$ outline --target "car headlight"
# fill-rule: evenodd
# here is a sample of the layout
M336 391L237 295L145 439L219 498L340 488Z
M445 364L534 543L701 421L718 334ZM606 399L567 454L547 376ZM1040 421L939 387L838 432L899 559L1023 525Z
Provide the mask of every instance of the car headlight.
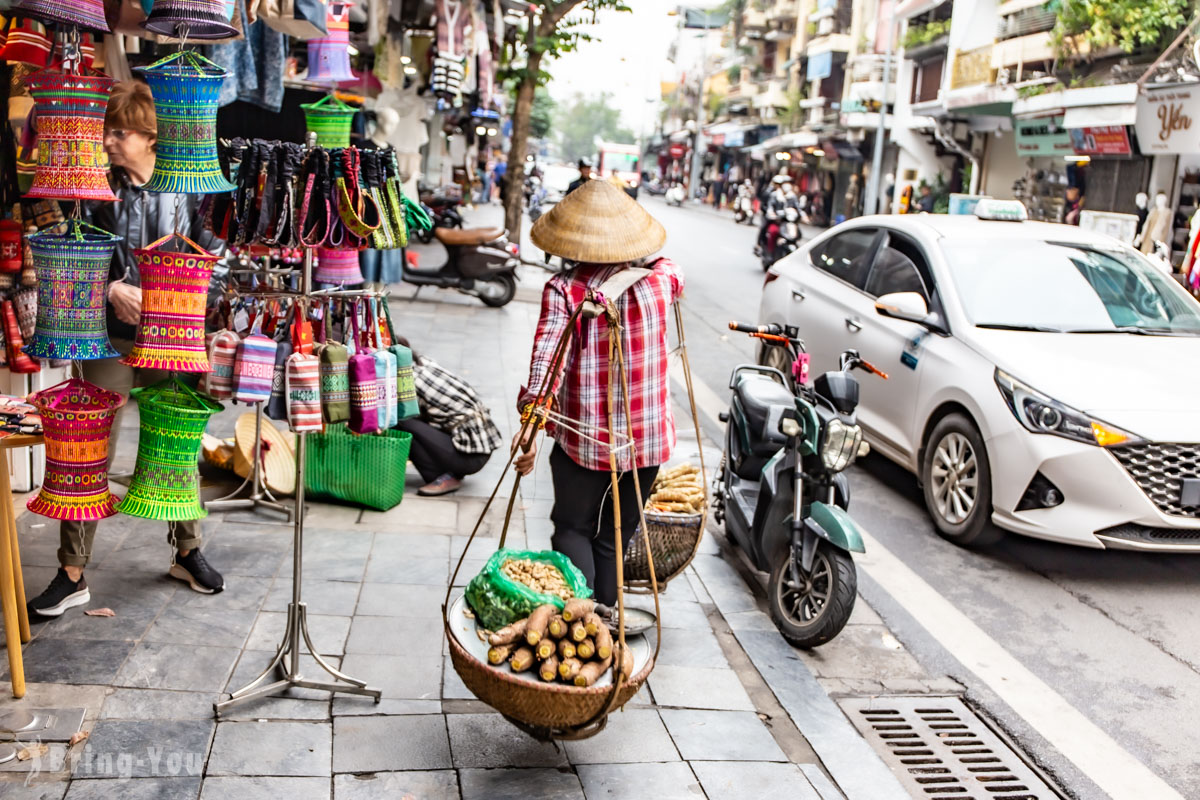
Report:
M1055 435L1088 444L1103 446L1111 446L1131 443L1139 439L1135 435L1093 418L1084 413L1057 401L1033 389L997 367L995 371L995 381L1012 413L1025 428L1034 433Z
M848 425L835 418L826 425L824 441L821 448L821 457L825 468L831 472L840 472L849 466L857 455L861 444L863 435L861 429L858 425Z

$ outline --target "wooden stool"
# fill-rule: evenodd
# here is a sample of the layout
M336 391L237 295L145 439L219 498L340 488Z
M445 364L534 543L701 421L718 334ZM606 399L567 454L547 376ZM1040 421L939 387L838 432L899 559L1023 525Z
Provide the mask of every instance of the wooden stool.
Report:
M6 458L0 466L0 607L3 617L13 696L21 699L26 691L21 644L30 641L30 634L15 518L8 462ZM42 435L19 434L0 439L0 453L15 448L44 444Z

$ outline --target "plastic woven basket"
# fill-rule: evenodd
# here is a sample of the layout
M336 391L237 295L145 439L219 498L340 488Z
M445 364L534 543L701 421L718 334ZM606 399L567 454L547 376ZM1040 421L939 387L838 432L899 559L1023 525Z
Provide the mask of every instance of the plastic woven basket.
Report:
M649 539L655 574L660 592L674 578L681 574L695 556L705 528L707 513L707 509L691 514L644 511L649 536L643 536L640 524L629 544L624 559L625 588L636 593L651 591L650 569L645 540Z
M325 433L309 434L305 463L305 489L314 498L332 499L379 510L389 510L400 503L404 493L407 461L412 437L407 432L387 430L379 434L359 435L349 432L344 425L328 427Z

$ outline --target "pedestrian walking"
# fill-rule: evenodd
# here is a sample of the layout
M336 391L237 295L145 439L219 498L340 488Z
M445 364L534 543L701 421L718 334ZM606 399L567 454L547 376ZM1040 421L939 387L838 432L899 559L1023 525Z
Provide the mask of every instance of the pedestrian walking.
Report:
M669 459L676 440L668 377L670 307L680 297L684 282L681 270L667 258L644 261L666 243L664 227L641 206L608 181L590 181L569 195L536 222L530 234L536 246L573 266L550 279L544 287L540 317L534 339L529 379L519 396L518 407L527 410L546 380L556 347L565 333L573 337L561 372L550 384L557 412L573 422L546 428L556 443L549 458L554 493L552 547L568 556L589 581L599 602L611 605L617 598L614 520L610 489L610 429L619 434L631 429L636 451L635 463L628 448L616 451L622 539L627 543L637 528L640 513L634 490L634 469L643 492L648 492L660 465ZM617 297L610 297L619 314L627 380L627 396L619 383L611 387L614 395L611 424L607 399L610 389L609 332L605 318L579 319L567 330L573 311L608 279L639 263L650 271ZM523 475L534 468L537 447L531 438L528 452L517 457L515 467Z

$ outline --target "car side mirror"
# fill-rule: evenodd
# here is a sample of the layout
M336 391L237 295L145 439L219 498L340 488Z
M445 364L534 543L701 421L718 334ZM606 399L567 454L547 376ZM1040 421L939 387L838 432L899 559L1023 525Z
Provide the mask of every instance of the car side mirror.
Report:
M878 298L875 304L876 311L879 315L899 320L916 323L932 331L944 334L948 332L937 314L930 313L928 306L923 296L916 292L896 292L883 295Z

